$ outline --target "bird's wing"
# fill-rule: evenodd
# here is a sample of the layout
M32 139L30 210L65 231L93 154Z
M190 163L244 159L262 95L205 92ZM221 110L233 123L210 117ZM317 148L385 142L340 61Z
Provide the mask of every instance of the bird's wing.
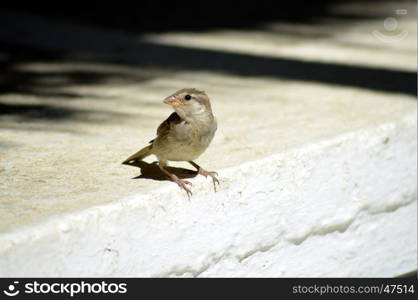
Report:
M181 122L182 120L179 115L175 112L173 112L167 119L160 124L157 130L157 136L159 136L166 135L170 130L171 126L177 124ZM153 143L154 140L151 140L150 143Z

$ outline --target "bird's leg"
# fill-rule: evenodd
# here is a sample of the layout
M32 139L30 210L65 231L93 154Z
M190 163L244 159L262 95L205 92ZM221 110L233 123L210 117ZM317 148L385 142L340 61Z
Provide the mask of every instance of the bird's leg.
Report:
M189 161L189 163L197 169L198 173L199 174L205 176L205 177L210 176L212 179L215 192L216 192L216 184L220 184L219 180L217 178L218 174L217 172L209 171L204 170L204 169L194 162L193 161Z
M165 174L169 176L172 181L176 183L179 187L186 191L187 195L188 195L189 199L192 194L191 190L187 188L186 184L192 185L192 183L188 181L179 179L176 175L172 174L165 169L164 167L166 166L165 162L160 161L158 165L159 165L160 170L164 172Z

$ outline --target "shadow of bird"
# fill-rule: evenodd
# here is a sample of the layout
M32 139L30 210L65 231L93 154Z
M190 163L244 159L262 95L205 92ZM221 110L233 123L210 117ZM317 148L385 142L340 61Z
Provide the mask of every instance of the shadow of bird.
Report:
M165 180L170 181L166 174L163 173L158 166L157 162L150 163L140 160L135 160L137 161L127 162L123 164L140 168L141 174L131 179L151 179L161 181ZM170 173L175 174L178 178L183 179L188 178L192 178L197 176L198 172L183 168L173 167L167 167L166 168Z

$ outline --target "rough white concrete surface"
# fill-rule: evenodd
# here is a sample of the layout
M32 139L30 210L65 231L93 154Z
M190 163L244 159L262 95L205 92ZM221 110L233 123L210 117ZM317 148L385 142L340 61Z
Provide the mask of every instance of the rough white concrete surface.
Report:
M190 201L180 196L176 186L167 186L146 194L139 194L104 205L90 208L78 213L54 218L40 225L1 236L0 276L270 276L395 276L416 268L417 239L416 178L416 115L412 114L397 123L386 123L378 127L342 135L327 141L292 151L275 155L221 171L223 189L215 194L198 191L207 183L203 178L194 182L195 197Z

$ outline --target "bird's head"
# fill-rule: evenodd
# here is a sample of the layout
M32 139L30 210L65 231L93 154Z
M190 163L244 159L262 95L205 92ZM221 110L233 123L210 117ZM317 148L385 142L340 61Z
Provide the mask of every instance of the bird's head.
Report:
M183 119L194 119L203 116L211 115L212 113L210 102L209 98L204 91L200 91L195 89L182 89L165 98L163 102L173 107L173 108L179 115Z

